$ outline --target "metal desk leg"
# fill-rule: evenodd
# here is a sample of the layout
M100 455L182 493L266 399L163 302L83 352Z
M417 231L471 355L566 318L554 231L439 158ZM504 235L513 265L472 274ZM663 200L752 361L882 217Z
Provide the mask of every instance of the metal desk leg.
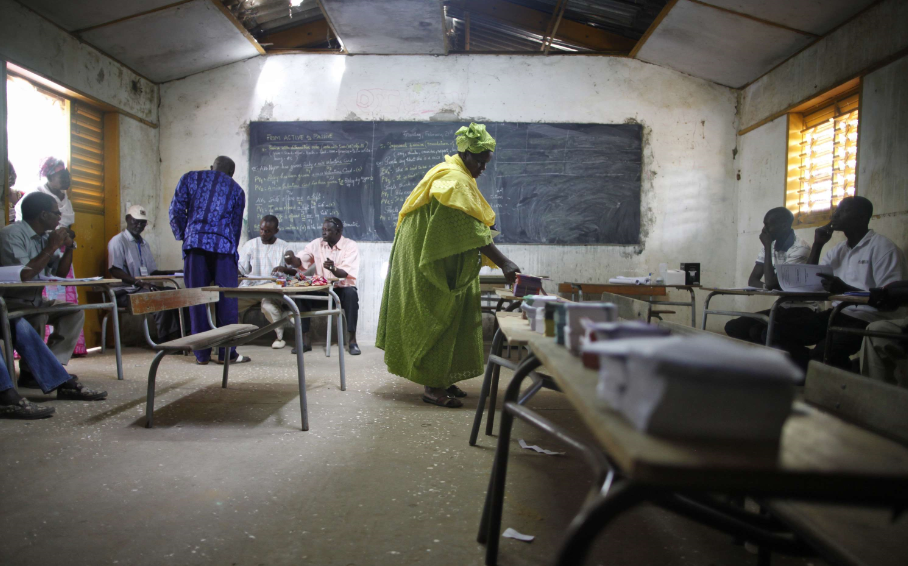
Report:
M478 536L478 542L487 544L485 562L487 566L492 566L496 564L501 531L501 525L508 458L510 446L510 439L514 416L507 411L503 411L495 457ZM530 355L515 371L513 378L507 389L504 402L516 404L519 396L521 384L541 363L534 355Z
M473 424L469 440L469 445L473 447L476 443L482 418L490 388L493 362L491 360L491 356L500 356L502 348L503 334L499 328L494 335L489 355L490 359L487 363Z
M831 345L832 343L830 331L833 327L834 320L841 311L848 306L852 306L852 304L842 300L838 305L835 306L828 320L826 336L824 340L824 348L823 363L828 365L831 352Z
M773 304L770 310L769 318L767 328L767 334L765 346L770 347L772 344L772 339L777 309L789 298L784 296L778 298Z
M696 329L696 303L695 292L693 288L687 288L690 294L691 302L690 300L691 316L691 327Z
M13 388L17 390L17 378L14 360L14 349L11 338L11 331L9 323L7 306L4 299L0 296L0 329L3 333L4 347L5 351L4 354L7 364L9 373L13 384Z
M706 330L707 314L709 307L710 302L713 297L719 293L714 291L707 296L704 305L704 311L701 322L701 330Z
M625 482L614 485L605 496L598 496L585 506L574 518L568 528L567 534L560 550L555 565L560 566L575 566L583 564L584 560L598 533L613 519L625 511L641 503L646 499L647 491Z
M287 295L283 295L283 302L288 305L294 319L294 326L297 357L298 380L300 396L300 403L302 430L307 432L309 428L306 395L305 374L303 356L303 345L301 325L301 318L299 309L291 297Z
M489 395L489 409L486 422L486 427L485 432L486 436L492 436L497 405L497 397L499 386L499 379L501 366L495 363L492 368L492 374ZM509 341L507 345L508 353L508 360L511 356L511 347Z
M332 340L331 336L332 330L332 317L328 315L327 320L326 345L325 349L326 357L330 357ZM328 310L333 310L334 294L330 287L329 289L328 298ZM339 346L342 350L343 346L339 338ZM337 304L340 305L339 299Z
M111 315L113 323L116 361L118 380L123 380L122 355L117 303L115 293L113 289L106 289L111 302Z
M333 289L329 289L329 310L332 304L332 299L337 299L337 307L340 312L336 315L337 319L337 334L339 353L340 387L342 392L346 390L345 373L345 362L344 358L345 344L345 338L344 315L343 311L340 307L340 303L339 299L335 294ZM331 316L328 316L328 343L330 347Z

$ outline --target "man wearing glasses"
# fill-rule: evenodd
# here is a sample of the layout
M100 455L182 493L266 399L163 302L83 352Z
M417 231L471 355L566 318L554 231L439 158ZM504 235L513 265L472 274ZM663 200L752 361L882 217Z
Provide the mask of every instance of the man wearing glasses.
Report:
M52 196L38 192L27 195L22 202L22 219L0 230L0 266L21 267L19 279L24 282L48 276L66 277L70 269L76 244L70 230L60 225L61 213L56 201ZM44 327L49 324L53 326L53 332L48 339L47 346L60 364L65 365L69 362L84 322L84 311L52 312L26 316L28 322L40 336L44 336ZM25 307L41 307L52 306L57 302L43 299L40 287L21 289L7 289L2 292L10 311ZM107 393L92 391L83 387L73 375L69 381L61 387L57 397L78 400L93 400L105 398ZM19 383L20 387L40 387L26 362L21 369Z

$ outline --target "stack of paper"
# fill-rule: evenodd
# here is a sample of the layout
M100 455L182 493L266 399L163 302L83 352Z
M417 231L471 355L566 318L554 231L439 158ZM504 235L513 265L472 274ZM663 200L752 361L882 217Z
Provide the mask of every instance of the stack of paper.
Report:
M650 284L651 280L650 276L629 277L625 276L620 276L609 279L609 284L641 285L646 285Z
M801 371L780 351L743 346L717 337L700 336L617 340L589 344L585 351L600 354L600 396L621 413L638 429L656 435L689 438L777 441L790 410L794 395L794 385L803 378Z
M779 283L783 291L788 292L819 293L824 293L826 292L822 284L822 279L818 274L833 275L833 270L831 266L825 265L791 264L781 264L776 267Z
M530 325L531 330L543 333L544 325L544 305L549 302L565 302L560 297L544 295L527 295L524 299L520 307L524 318L528 320Z
M16 283L21 282L21 272L24 268L24 266L12 266L0 267L0 283Z
M581 324L584 328L584 335L581 341L580 348L584 365L591 369L600 369L600 355L589 351L586 346L593 343L608 340L654 337L665 337L670 335L670 330L638 320L614 322L596 323L584 319Z
M587 302L583 303L567 303L564 307L564 343L575 355L580 353L581 341L586 332L583 325L584 322L601 323L613 322L617 320L617 308L613 303L595 302Z
M512 291L516 297L522 297L526 295L534 295L539 293L542 289L542 279L544 278L518 273Z

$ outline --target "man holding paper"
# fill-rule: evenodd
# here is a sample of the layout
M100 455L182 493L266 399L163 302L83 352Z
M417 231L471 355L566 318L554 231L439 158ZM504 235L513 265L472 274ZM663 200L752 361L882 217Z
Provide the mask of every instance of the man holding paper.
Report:
M28 332L21 322L11 321L12 340L22 358L19 387L39 388L46 393L56 390L58 399L92 401L107 398L107 392L87 389L74 375L67 374L62 366L68 363L83 327L84 311L66 312L51 312L23 317L34 332ZM50 195L36 192L28 195L22 201L22 220L0 230L0 263L5 281L11 279L25 282L49 276L65 277L70 271L75 244L68 229L59 225L61 214L56 200ZM25 308L48 307L63 302L43 299L41 287L2 290L9 311ZM0 391L7 391L0 404L7 404L3 412L16 418L34 418L40 411L34 412L4 385L0 385ZM46 324L53 325L53 333L49 336L45 349L41 341Z
M748 280L749 287L777 290L781 289L776 266L790 264L804 264L808 259L810 248L806 241L797 237L792 227L794 216L786 207L777 207L768 211L764 217L764 227L759 236L761 247ZM740 317L728 321L725 326L726 334L731 337L759 344L765 344L765 334L768 324L759 319L747 317ZM779 323L784 321L794 324L815 313L814 303L785 303L776 315ZM769 309L756 313L769 316Z
M814 242L807 263L832 266L833 275L819 274L827 292L834 294L859 291L865 292L901 280L908 279L908 263L903 252L889 239L868 228L873 214L873 205L868 199L856 196L844 198L837 207L829 224L816 229ZM832 308L814 315L798 324L781 324L777 326L781 340L797 345L789 351L797 362L805 368L810 359L823 360L828 323ZM872 322L899 317L898 312L882 312L871 306L853 306L844 309L836 321L837 326L863 329ZM830 364L850 370L850 357L861 349L862 336L837 333L831 337L832 343ZM842 231L847 239L828 251L821 261L822 248L830 241L834 231ZM811 353L806 346L816 346Z

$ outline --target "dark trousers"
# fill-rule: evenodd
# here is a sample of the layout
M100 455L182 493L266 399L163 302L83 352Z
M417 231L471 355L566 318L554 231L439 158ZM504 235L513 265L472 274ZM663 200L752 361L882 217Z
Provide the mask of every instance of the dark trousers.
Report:
M237 260L235 254L222 254L195 249L185 251L184 264L184 280L187 288L195 288L213 285L224 287L238 287L238 279ZM216 324L220 327L238 322L238 301L234 298L225 298L222 293L216 307ZM189 307L191 322L191 332L195 334L211 330L206 313L207 304ZM209 361L211 354L211 349L194 351L198 361ZM219 348L219 358L224 360L224 348ZM231 360L237 357L235 348L231 348Z
M741 340L759 344L765 344L768 324L761 320L747 317L740 317L729 320L725 326L725 331L728 336ZM791 307L787 308L777 308L774 327L778 329L781 324L796 325L809 322L816 313L813 309L805 307ZM769 316L770 310L765 310L754 313Z
M180 331L180 326L178 310L177 309L153 313L157 331L157 340L160 342L170 335ZM132 293L128 293L124 291L115 291L118 307L127 308L129 304L129 297L131 294L153 292L145 289Z
M820 312L794 316L789 319L778 320L774 327L773 344L789 352L793 361L806 371L809 360L823 361L827 339L831 339L829 364L849 370L851 365L850 357L859 351L863 340L862 336L838 333L834 333L831 338L827 338L827 329L832 309ZM870 323L841 313L835 319L835 326L863 329ZM807 347L815 346L812 351Z
M346 318L346 331L353 333L356 331L358 316L359 303L357 287L336 287L334 290L339 299ZM311 311L327 309L327 303L322 301L310 301L304 300L299 302L301 303L301 310L305 309ZM310 318L303 318L301 322L301 327L303 332L308 332L310 328ZM328 293L318 293L325 296Z

